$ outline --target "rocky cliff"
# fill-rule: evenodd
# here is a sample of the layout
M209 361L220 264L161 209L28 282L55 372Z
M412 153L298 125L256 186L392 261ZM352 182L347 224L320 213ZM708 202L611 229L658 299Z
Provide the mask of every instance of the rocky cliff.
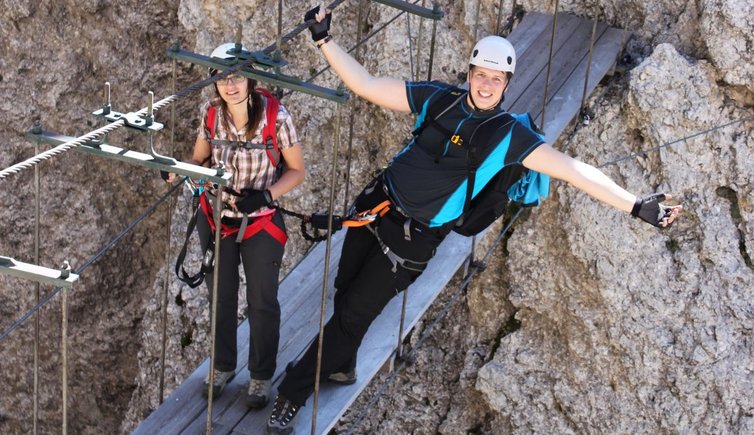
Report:
M358 431L378 433L674 433L754 433L754 402L752 398L754 291L753 122L739 123L677 142L681 138L754 115L754 4L737 0L663 1L560 1L561 10L602 20L633 31L620 73L597 89L589 101L595 118L564 136L556 146L601 169L635 194L668 191L686 207L676 226L661 232L597 202L563 183L553 182L551 198L519 222L489 264L417 352L417 361L397 379L366 417ZM103 103L103 83L112 82L114 109L126 112L144 107L149 89L159 98L172 93L173 66L163 51L180 37L184 48L204 52L233 38L240 23L246 47L265 47L275 41L278 2L270 0L107 2L87 0L40 1L9 0L0 15L0 136L6 145L0 156L0 169L32 156L35 147L22 136L36 119L47 129L75 137L99 125L89 114ZM126 432L158 404L162 303L166 251L178 252L188 212L188 197L181 193L172 212L165 205L86 270L70 295L70 430L74 433ZM41 264L56 268L66 258L77 269L167 189L154 173L70 151L41 165ZM305 151L308 181L286 198L285 205L297 210L318 210L327 196L336 104L294 93L283 100L295 117ZM205 357L208 334L206 289L179 286L171 276L167 309L166 394ZM500 1L463 2L438 1L447 15L438 28L433 78L457 83L475 36L494 30ZM352 109L354 158L350 195L397 150L411 126L411 117L380 110L357 99L343 117L346 127ZM27 433L31 429L33 324L29 321L0 344L0 433ZM0 255L32 261L34 212L33 169L4 179ZM57 297L40 312L40 431L57 432L60 425L60 303ZM406 29L416 38L420 22L402 17L364 46L360 56L374 74L411 77ZM168 131L159 135L157 149L185 159L191 150L202 94L175 103L176 123L174 145ZM0 276L0 328L4 329L36 303L34 285ZM325 64L304 33L285 46L286 73L304 78ZM346 47L355 43L358 1L349 1L335 11L334 34ZM178 89L203 78L205 70L179 63L175 69ZM394 11L372 3L364 31L372 30L396 15ZM107 141L145 152L144 136L121 130ZM283 32L295 27L307 5L286 1L282 22ZM341 431L353 422L380 385L379 379L342 419ZM413 344L456 288L450 285L411 336ZM286 251L285 268L290 268L309 245L296 235ZM525 11L553 12L550 1L518 1ZM316 82L334 88L339 82L328 72ZM621 157L660 145L662 149L611 163ZM345 168L339 170L339 201L343 201ZM503 18L511 14L512 1L502 1ZM157 115L170 126L170 108ZM427 65L426 51L413 65Z

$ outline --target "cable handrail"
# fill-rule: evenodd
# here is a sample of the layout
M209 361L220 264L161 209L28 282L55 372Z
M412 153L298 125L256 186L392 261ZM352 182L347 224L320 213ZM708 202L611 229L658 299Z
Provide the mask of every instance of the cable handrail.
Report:
M23 170L30 168L45 160L50 159L72 148L83 145L126 125L125 119L121 119L107 125L71 140L0 171L0 180L5 179L7 176L19 173ZM187 87L180 90L174 94L164 98L153 105L153 110L158 110L181 98L186 96L211 84L252 63L254 59L249 59L210 77L199 81ZM147 113L148 108L146 107L136 112L137 115L143 115Z

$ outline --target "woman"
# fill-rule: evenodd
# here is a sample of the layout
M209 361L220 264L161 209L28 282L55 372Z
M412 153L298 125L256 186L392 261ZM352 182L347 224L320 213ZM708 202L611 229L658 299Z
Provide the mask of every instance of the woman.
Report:
M281 104L273 112L266 111L277 103L268 92L256 88L256 81L232 74L217 81L215 85L216 97L201 108L201 123L191 159L195 164L214 167L220 164L233 175L222 195L222 236L220 249L217 300L217 318L213 396L219 396L227 383L233 379L236 367L237 295L239 287L239 263L243 263L250 330L248 367L251 374L246 404L252 408L264 408L269 400L271 379L275 371L279 337L280 307L277 298L279 273L286 237L283 218L270 204L304 181L305 172L302 151L290 114ZM207 196L214 197L211 190L201 201L206 219L198 218L197 227L204 253L214 239L212 213ZM274 131L278 146L265 148L263 134L268 126L268 115L276 119ZM216 48L210 56L232 61L234 43L226 43ZM207 274L207 284L212 294L213 276ZM210 76L218 72L211 69Z

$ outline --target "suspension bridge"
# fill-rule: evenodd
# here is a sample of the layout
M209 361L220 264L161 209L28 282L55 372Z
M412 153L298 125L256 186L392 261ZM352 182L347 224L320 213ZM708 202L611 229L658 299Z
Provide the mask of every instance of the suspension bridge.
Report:
M540 125L549 143L555 143L580 112L584 112L586 98L606 75L610 75L629 34L593 19L559 13L557 0L552 14L527 13L509 35L520 10L513 1L513 11L507 25L501 28L502 0L494 33L506 34L517 50L519 70L506 93L505 109L515 113L529 112ZM475 255L475 239L452 234L443 243L426 271L401 297L395 297L371 327L359 351L358 381L350 386L319 385L297 420L296 433L327 434L381 368L389 367L393 372L381 389L357 415L348 432L357 431L360 422L441 318L445 315L520 214L516 213L507 223L480 261ZM75 139L34 128L28 135L31 140L56 146L50 150L0 172L0 180L71 149L153 169L167 170L184 176L208 179L222 189L230 177L220 168L211 169L183 163L157 153L151 145L151 135L163 127L154 121L154 112L234 72L275 86L335 101L340 109L349 97L342 89L327 89L310 83L322 70L305 82L279 73L285 63L280 56L280 46L308 27L305 22L284 36L281 29L282 1L278 2L278 34L276 43L258 52L242 52L239 40L237 56L243 61L231 66L182 50L177 44L167 50L168 56L178 60L224 70L213 77L196 83L155 103L150 93L147 107L132 113L114 112L109 100L95 113L110 124ZM219 399L202 398L203 381L214 358L212 350L209 357L171 394L164 399L164 378L160 378L161 405L135 429L134 434L191 434L200 433L243 434L263 434L270 408L250 412L244 403L248 372L244 362L235 369L238 374ZM331 310L334 277L344 233L340 232L315 247L282 281L278 292L282 310L278 369L273 379L276 386L287 363L296 359L318 334ZM180 184L172 187L138 218L75 271L66 264L54 269L0 256L0 273L56 287L43 298L38 297L38 304L0 333L0 342L59 294L61 301L62 334L61 338L62 432L68 431L67 296L80 274L176 192ZM395 8L401 12L362 39L360 24L353 51L407 12L433 21L426 80L431 79L437 21L444 15L436 6L431 9L410 2L397 0L373 0L385 6ZM404 350L401 343L443 289L461 269L465 276L437 319L431 322L412 349ZM137 153L105 143L102 137L113 130L124 126L145 132L150 145L150 154ZM245 362L248 351L248 323L243 321L238 330L238 361ZM38 361L35 341L35 369L33 433L37 434L38 386ZM332 181L334 177L341 130L337 124L333 148ZM334 213L334 180L331 184L329 212ZM166 282L163 297L163 315L168 303ZM753 119L749 117L714 128L721 128ZM423 50L420 25L417 54ZM161 368L164 376L164 333ZM329 5L332 10L344 1L338 0ZM216 315L213 307L210 320L214 326ZM658 146L650 152L684 139ZM634 154L601 165L613 164ZM35 227L39 221L37 202ZM37 199L39 183L35 182Z

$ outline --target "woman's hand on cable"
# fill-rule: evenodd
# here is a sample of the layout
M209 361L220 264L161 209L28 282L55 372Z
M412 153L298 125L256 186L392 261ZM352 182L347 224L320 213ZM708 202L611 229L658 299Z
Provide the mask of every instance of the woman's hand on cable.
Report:
M332 12L328 9L324 8L324 13L320 13L320 7L319 5L314 8L307 11L304 17L304 21L315 20L309 27L309 31L311 32L313 41L317 42L329 36L330 25L332 16Z
M238 211L249 214L263 207L270 205L272 201L272 197L269 190L258 190L247 188L240 191L242 195L235 203Z
M671 225L682 209L682 205L670 206L663 205L660 201L665 201L670 200L673 196L662 193L657 193L641 198L637 198L632 210L631 215L640 219L656 227L667 228Z

